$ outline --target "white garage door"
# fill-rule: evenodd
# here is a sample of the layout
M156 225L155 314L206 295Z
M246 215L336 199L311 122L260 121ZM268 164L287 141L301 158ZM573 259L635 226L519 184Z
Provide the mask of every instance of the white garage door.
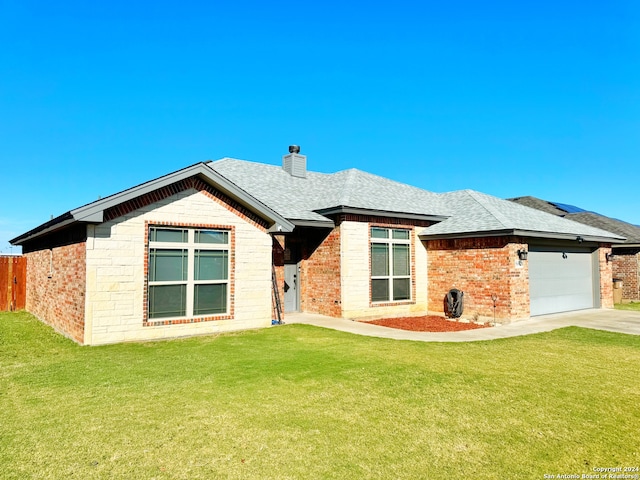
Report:
M530 298L531 316L576 310L592 308L596 305L594 265L594 256L589 249L572 248L563 250L544 247L530 246L528 258L529 268Z

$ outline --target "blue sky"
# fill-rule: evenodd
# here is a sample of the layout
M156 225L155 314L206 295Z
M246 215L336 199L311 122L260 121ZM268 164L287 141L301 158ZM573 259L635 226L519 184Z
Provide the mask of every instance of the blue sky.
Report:
M200 161L228 156L278 165L289 144L300 144L312 171L331 172L354 167L437 192L469 188L502 197L529 195L576 205L640 225L640 1L418 1L370 2L197 1L111 2L0 0L0 171L2 178L0 212L0 253L12 252L8 240L66 211Z

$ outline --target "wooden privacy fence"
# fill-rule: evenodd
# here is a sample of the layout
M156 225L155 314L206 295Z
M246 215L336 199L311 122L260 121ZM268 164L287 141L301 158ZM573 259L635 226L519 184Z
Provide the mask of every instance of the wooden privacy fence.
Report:
M13 311L25 308L26 300L26 265L27 261L26 257L18 256L0 256L0 311Z

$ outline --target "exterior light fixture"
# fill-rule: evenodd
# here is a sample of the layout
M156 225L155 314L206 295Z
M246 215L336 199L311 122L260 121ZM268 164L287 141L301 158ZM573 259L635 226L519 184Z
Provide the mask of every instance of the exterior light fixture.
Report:
M577 243L582 243L584 239L580 236L579 236L575 239L579 242Z
M612 260L614 256L615 255L611 252L612 253L606 253L605 256L607 262L613 261Z
M527 259L528 255L528 251L524 250L518 250L517 252L519 260L522 261L528 260Z

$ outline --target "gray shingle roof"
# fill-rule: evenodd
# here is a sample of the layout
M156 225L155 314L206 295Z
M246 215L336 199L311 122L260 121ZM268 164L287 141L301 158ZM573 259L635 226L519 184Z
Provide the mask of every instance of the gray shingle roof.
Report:
M440 221L420 234L427 237L492 235L498 232L516 232L523 235L563 238L578 236L604 241L622 241L626 235L633 239L640 239L629 227L635 227L626 223L624 230L609 228L616 234L488 195L469 190L438 194L355 169L346 170L331 174L308 171L305 179L293 176L278 166L226 158L213 162L200 163L172 173L71 211L12 240L12 244L19 244L77 222L100 223L105 209L180 179L195 175L199 176L270 221L278 231L291 231L294 226L310 222L325 226L332 223L328 217L330 211L356 211L371 214L385 214L401 218L422 218ZM583 212L579 218L588 223Z
M214 170L259 200L290 220L326 221L328 219L315 211L338 207L346 207L421 215L448 216L450 212L438 194L355 169L351 169L329 174L307 171L306 178L294 177L278 166L227 158L207 164Z
M421 232L421 236L452 236L471 233L512 232L520 234L540 234L544 236L567 238L580 236L586 238L600 239L610 238L622 240L622 237L601 229L589 226L538 210L472 190L465 190L441 194L448 206L454 211L451 218L427 228Z
M584 237L621 239L618 235L491 196L470 190L438 194L355 169L351 169L329 174L308 171L306 178L294 177L278 166L227 158L207 164L212 168L266 205L290 220L326 221L328 219L317 212L339 206L391 212L450 217L426 229L421 233L426 236L435 235L439 236L474 233L517 231L522 234L535 233L552 237Z
M640 227L620 220L598 214L594 212L585 211L577 213L569 213L552 205L551 202L530 196L507 199L510 201L558 215L562 216L566 219L608 231L622 237L626 238L625 243L617 246L621 247L625 244L640 244Z

